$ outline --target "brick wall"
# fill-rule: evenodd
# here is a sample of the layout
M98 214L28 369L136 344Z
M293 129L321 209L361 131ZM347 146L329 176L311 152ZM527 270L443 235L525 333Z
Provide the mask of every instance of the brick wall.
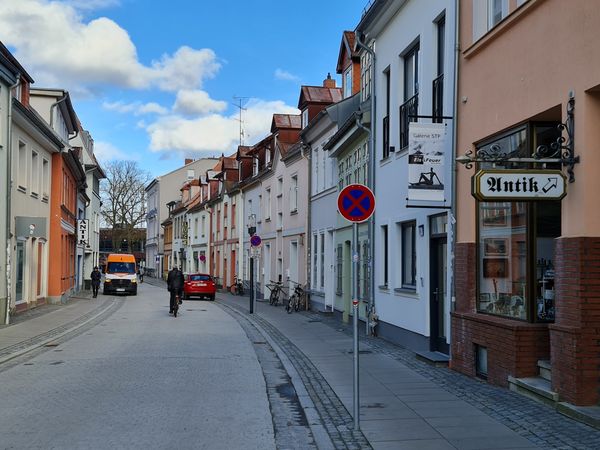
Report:
M549 345L548 324L534 324L475 312L476 304L476 252L474 243L460 243L456 245L455 256L456 310L452 315L452 357L450 368L470 376L475 376L475 345L487 347L488 357L488 382L503 386L508 386L507 376L521 377L534 376L538 373L537 363L538 359L548 359L550 352Z
M600 401L599 391L600 387L600 237L577 237L575 238L560 238L556 240L555 256L556 322L550 326L552 374L553 389L559 393L562 400L579 405L597 405Z

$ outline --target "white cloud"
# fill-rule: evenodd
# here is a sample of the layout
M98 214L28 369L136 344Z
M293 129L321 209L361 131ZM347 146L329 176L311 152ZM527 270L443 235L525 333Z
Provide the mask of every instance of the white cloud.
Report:
M289 72L278 68L279 69L276 69L274 74L275 78L281 80L299 82L301 78Z
M173 107L174 111L187 115L206 115L210 113L221 112L227 109L227 102L214 100L210 98L207 92L199 90L180 90L177 94L176 100Z
M128 152L123 151L112 144L108 142L104 141L94 141L94 154L101 163L110 161L115 160L137 160L137 157Z
M239 131L238 112L228 116L213 114L203 117L191 119L176 115L161 117L155 122L149 125L146 129L150 137L150 149L155 152L168 150L204 152L228 152L234 150L239 143ZM300 114L297 109L287 105L281 101L265 101L254 99L246 104L242 119L245 133L245 143L254 143L269 133L273 113Z
M85 10L94 10L116 6L120 5L120 0L67 0L63 3L65 3L74 7L78 9Z
M95 91L106 85L137 89L157 87L162 90L174 92L185 87L195 89L201 87L204 79L214 77L221 67L212 49L197 50L186 46L181 47L171 55L166 54L147 65L139 61L136 48L127 31L110 19L102 17L87 22L82 16L81 1L67 3L45 0L0 0L0 35L5 45L16 48L15 55L39 84L59 85L75 92L83 90ZM94 1L96 5L106 5L112 3L107 0Z
M168 113L168 109L155 102L143 103L139 102L125 103L121 101L115 102L103 102L102 106L105 109L122 113L132 113L136 116L147 114L156 114L163 115Z

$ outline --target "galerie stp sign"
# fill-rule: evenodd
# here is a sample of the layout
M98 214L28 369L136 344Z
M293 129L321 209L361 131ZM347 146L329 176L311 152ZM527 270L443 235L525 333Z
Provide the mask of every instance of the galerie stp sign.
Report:
M558 170L480 170L473 178L473 196L481 201L522 201L561 200L566 194L566 177Z
M369 219L373 213L375 208L375 198L372 192L367 186L360 184L351 184L342 190L338 196L338 210L343 217L350 222L357 223L363 222Z

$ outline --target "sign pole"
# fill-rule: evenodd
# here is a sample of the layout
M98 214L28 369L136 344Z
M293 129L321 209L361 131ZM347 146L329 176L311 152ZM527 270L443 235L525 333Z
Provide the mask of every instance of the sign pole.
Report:
M353 231L353 250L352 248L353 258L352 272L353 284L352 302L353 310L353 370L354 374L353 381L354 402L353 406L354 426L354 430L360 430L360 413L359 390L359 351L358 328L358 316L359 312L358 307L359 275L359 265L358 250L359 246L358 237L358 223L354 222L352 227Z
M252 254L250 256L249 268L250 270L250 283L249 310L250 314L253 314L254 310L254 258Z

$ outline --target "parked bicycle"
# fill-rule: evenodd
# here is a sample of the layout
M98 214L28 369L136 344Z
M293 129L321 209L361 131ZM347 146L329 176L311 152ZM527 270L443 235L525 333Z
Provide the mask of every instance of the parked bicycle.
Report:
M294 283L296 282L290 281L296 285L287 305L286 306L286 310L288 314L294 311L298 311L301 309L306 309L307 297L306 291L303 286L299 283Z
M288 300L287 295L283 288L283 283L281 282L271 280L271 283L265 286L270 289L269 304L273 306L277 306L281 300L283 302ZM287 307L287 301L286 304Z
M231 286L230 291L235 295L244 295L244 288L242 280L236 277L234 279L234 284Z

